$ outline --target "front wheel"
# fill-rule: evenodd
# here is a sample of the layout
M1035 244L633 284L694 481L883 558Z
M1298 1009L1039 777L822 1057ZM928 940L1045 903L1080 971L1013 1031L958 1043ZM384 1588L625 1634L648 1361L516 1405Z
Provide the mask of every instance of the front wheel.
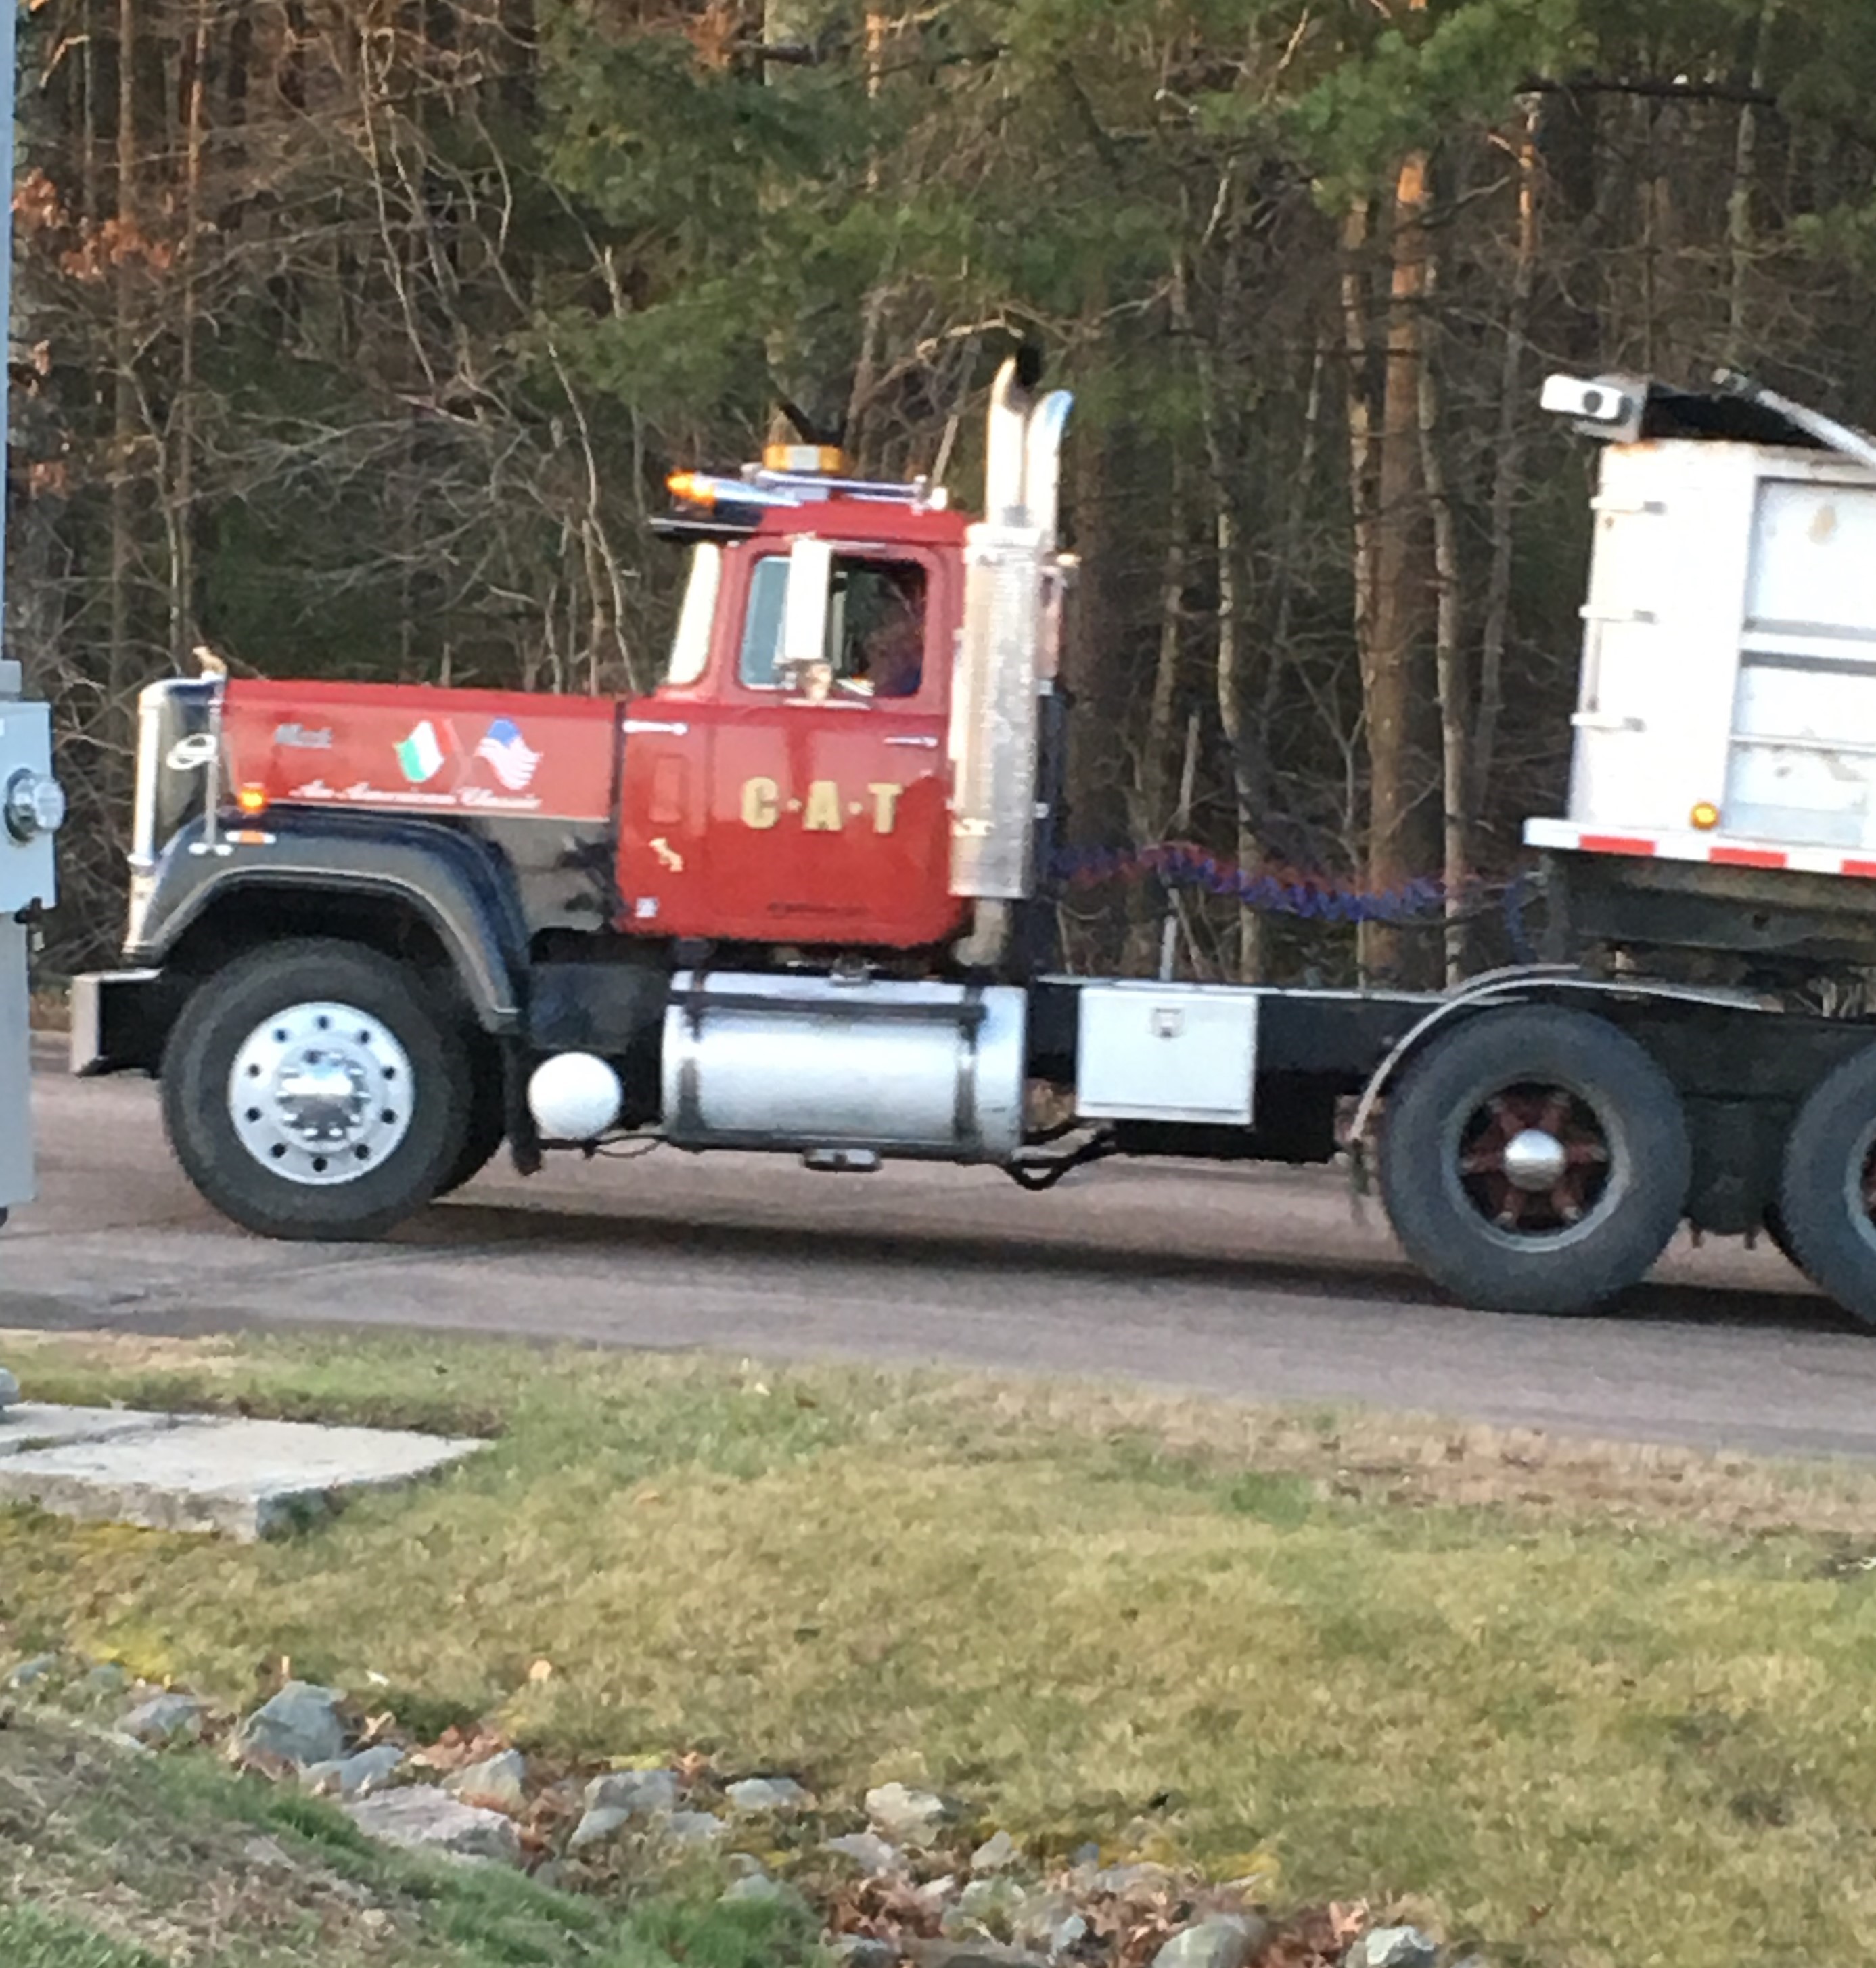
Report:
M1673 1086L1644 1048L1601 1018L1548 1007L1513 1007L1476 1015L1431 1046L1410 1068L1384 1115L1380 1159L1382 1192L1391 1222L1407 1253L1425 1273L1467 1303L1506 1311L1574 1315L1593 1309L1640 1280L1666 1247L1683 1215L1691 1180L1691 1154L1680 1105Z
M469 1075L463 1041L399 965L370 950L336 940L310 940L270 947L238 960L199 985L177 1021L166 1052L162 1076L164 1122L174 1153L196 1187L212 1206L243 1227L270 1237L296 1240L359 1241L377 1238L433 1199L461 1155L469 1121Z

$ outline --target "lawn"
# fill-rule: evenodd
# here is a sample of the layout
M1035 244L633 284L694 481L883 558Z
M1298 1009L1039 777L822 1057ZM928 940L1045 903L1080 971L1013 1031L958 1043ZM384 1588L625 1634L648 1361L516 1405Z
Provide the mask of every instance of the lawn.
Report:
M334 1338L157 1344L0 1336L0 1352L42 1398L180 1403L487 1432L490 1448L433 1485L357 1504L334 1523L289 1542L248 1549L0 1512L0 1652L70 1646L239 1705L288 1659L293 1673L351 1687L421 1732L486 1717L542 1755L642 1758L703 1752L723 1771L788 1771L831 1798L896 1776L953 1791L1046 1863L1083 1843L1182 1857L1222 1878L1258 1872L1279 1905L1338 1897L1405 1909L1496 1963L1555 1968L1713 1968L1859 1958L1876 1928L1876 1472L1794 1470L1666 1451L1581 1449L1487 1431L943 1377Z

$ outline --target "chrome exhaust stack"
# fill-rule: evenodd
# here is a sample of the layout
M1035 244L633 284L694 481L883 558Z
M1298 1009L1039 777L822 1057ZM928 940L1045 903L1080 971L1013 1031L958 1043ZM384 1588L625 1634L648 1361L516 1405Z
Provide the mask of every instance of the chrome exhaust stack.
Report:
M1059 596L1066 565L1056 550L1061 445L1073 397L1059 390L1039 399L1025 381L1017 358L1004 364L992 389L988 424L984 520L966 532L965 607L951 712L949 751L953 777L951 893L975 903L972 928L953 950L959 962L971 969L995 969L1008 947L1014 905L1034 894L1040 694L1053 687L1059 660Z

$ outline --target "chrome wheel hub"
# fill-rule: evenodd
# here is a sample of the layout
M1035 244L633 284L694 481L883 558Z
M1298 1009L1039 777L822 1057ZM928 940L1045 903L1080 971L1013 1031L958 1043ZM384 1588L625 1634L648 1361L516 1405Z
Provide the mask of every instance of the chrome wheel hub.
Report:
M1512 1185L1527 1193L1538 1194L1550 1192L1564 1179L1570 1165L1567 1150L1554 1135L1534 1127L1520 1131L1505 1146L1503 1163L1504 1174Z
M402 1143L409 1128L416 1089L409 1057L390 1029L374 1016L343 1004L318 1001L288 1006L257 1027L237 1051L227 1091L236 1137L257 1162L285 1180L307 1186L330 1186L354 1180L382 1165Z

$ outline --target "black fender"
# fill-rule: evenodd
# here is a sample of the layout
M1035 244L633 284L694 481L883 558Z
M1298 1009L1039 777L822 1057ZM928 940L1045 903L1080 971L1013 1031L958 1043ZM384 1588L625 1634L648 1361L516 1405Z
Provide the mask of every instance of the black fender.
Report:
M464 999L484 1031L502 1036L519 1033L524 1022L529 937L514 876L500 853L472 834L435 821L379 813L283 810L269 813L263 821L222 825L212 840L199 818L181 829L134 893L125 960L131 965L160 971L179 958L187 968L195 939L233 908L244 917L276 898L281 914L303 924L323 893L334 899L331 934L345 934L344 901L372 898L422 923L448 959Z

